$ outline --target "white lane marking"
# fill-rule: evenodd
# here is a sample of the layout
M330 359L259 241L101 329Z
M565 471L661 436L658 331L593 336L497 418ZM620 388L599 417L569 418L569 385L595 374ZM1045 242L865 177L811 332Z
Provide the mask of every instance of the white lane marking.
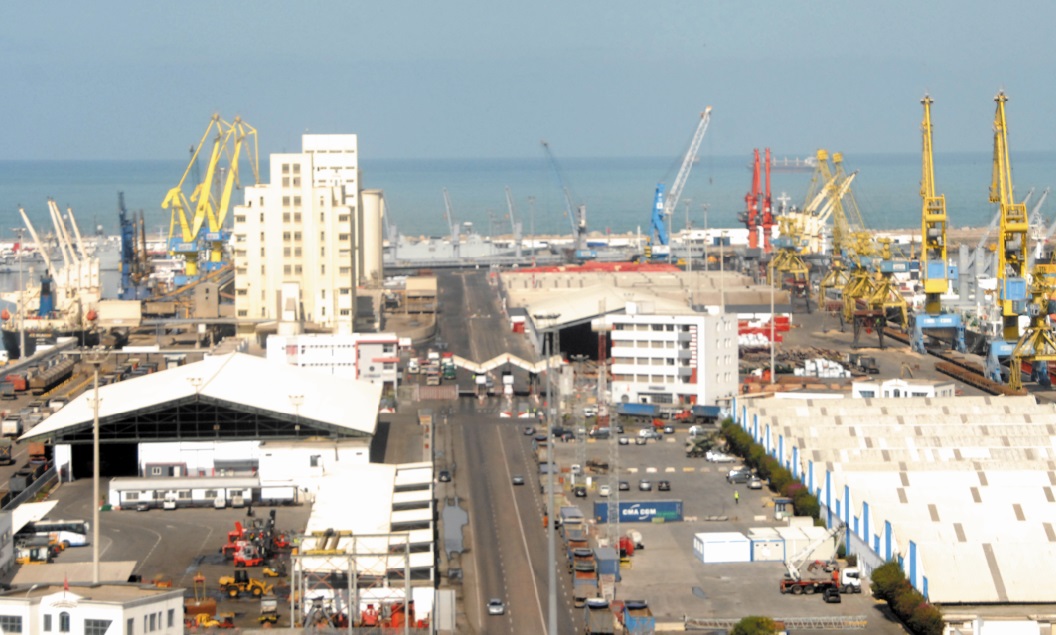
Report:
M519 510L519 505L517 501L516 492L510 491L513 496L513 500L523 545L525 550L525 554L530 566L532 561L524 529L524 525ZM540 623L542 628L540 632L547 633L548 627L544 618L542 608L542 599L540 596L534 573L531 578L537 599L537 604L539 611ZM506 457L504 443L501 432L502 428L496 427L502 454L507 473L507 482L512 491L512 475L510 471L509 463Z

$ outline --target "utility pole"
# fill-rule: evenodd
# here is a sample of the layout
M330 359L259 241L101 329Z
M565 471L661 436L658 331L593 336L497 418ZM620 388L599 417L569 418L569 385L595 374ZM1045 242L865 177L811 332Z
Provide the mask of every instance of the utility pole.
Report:
M691 229L690 210L692 199L688 198L684 200L686 208L686 216L685 237L683 243L687 251L687 271L692 273L693 251L693 247L690 235Z
M18 252L17 257L19 273L19 305L18 309L19 313L19 359L25 359L26 355L25 340L25 323L24 319L25 313L24 288L23 271L23 261L22 257L24 246L23 241L23 237L25 229L21 227L17 227L13 229L18 234Z
M548 558L547 562L548 576L548 624L547 635L557 635L557 607L556 554L554 525L555 514L553 437L554 419L553 414L556 410L553 403L552 378L553 369L551 362L554 346L552 329L560 314L542 314L534 316L536 320L546 320L549 326L544 330L543 351L546 356L546 367L547 371L545 419L548 440L547 445L547 505L545 514Z

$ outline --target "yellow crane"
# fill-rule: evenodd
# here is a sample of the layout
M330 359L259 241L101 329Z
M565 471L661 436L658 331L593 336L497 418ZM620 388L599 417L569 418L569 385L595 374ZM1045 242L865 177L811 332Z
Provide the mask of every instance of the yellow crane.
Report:
M1023 304L1027 298L1026 266L1028 257L1027 242L1029 223L1025 204L1016 202L1014 196L1005 107L1007 96L1001 91L995 96L996 108L994 126L992 178L989 194L990 202L999 204L1000 212L999 234L996 246L997 259L997 300L1002 314L1002 327L1000 339L996 337L991 340L986 367L987 376L996 381L1002 381L1001 360L1011 356L1020 337L1019 320Z
M925 295L924 314L914 315L913 326L912 348L922 354L926 353L924 331L933 329L954 330L953 348L964 353L966 349L963 321L958 313L942 313L941 296L949 290L949 274L947 244L947 217L945 196L936 192L933 155L931 112L932 99L926 94L921 101L923 106L922 135L922 167L921 188L922 210L922 235L921 270Z
M191 158L177 186L170 189L162 203L162 209L170 209L169 253L185 260L185 275L189 281L199 277L199 252L207 247L208 253L205 269L213 270L223 265L223 247L230 235L224 228L233 190L240 186L239 167L243 147L251 140L253 144L248 151L255 183L259 182L259 170L257 150L256 131L238 117L231 123L222 120L218 114L214 114L199 142L192 152ZM194 188L189 197L185 195L186 180L211 139L212 143L204 178ZM219 199L214 195L214 183L223 178ZM208 232L203 236L202 227L208 227Z

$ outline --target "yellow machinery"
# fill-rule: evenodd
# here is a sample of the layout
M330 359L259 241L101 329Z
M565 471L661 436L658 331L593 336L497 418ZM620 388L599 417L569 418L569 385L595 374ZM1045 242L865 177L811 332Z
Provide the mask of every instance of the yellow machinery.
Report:
M1027 313L1030 318L1030 324L1016 343L1011 356L1009 379L1009 387L1014 390L1022 389L1022 363L1029 362L1032 366L1032 379L1041 385L1047 387L1051 385L1048 370L1048 362L1056 361L1056 340L1050 323L1049 312L1050 303L1056 295L1056 263L1037 263L1032 270L1032 278L1030 287L1031 301L1027 306Z
M222 592L229 597L233 598L237 598L243 593L248 593L254 597L258 598L262 596L271 594L274 588L273 585L267 584L258 579L249 577L248 572L244 569L236 569L233 576L221 576L219 579L219 585Z
M990 343L986 366L986 376L995 381L1002 381L1001 360L1011 357L1020 339L1019 320L1027 299L1027 287L1026 274L1028 256L1027 239L1029 224L1025 203L1015 202L1009 153L1005 105L1007 97L1002 90L994 99L997 104L994 123L993 167L989 201L1000 205L1000 226L996 249L998 258L996 272L998 301L1002 317L1001 339L994 338Z
M204 267L208 272L223 266L223 247L230 235L224 227L234 189L241 186L239 175L239 162L245 145L253 171L254 183L259 182L259 173L256 130L237 117L230 124L214 113L205 132L192 154L190 161L177 186L171 189L162 203L162 209L170 209L169 253L185 260L185 280L179 280L178 285L197 278L199 274L199 252L205 249L209 253ZM203 180L196 185L189 198L183 193L187 180L210 138L213 142ZM222 187L217 197L213 185L222 179ZM203 236L203 228L208 230Z
M966 351L964 325L959 314L953 313L942 313L941 296L949 290L949 272L947 246L947 215L944 195L936 193L933 156L931 112L932 99L927 95L920 101L923 105L922 138L922 170L921 187L922 209L922 238L921 271L925 295L924 313L914 316L913 325L912 348L922 354L926 353L924 331L938 329L954 332L953 347L960 352Z
M810 312L810 293L809 266L800 255L800 248L802 241L802 237L792 219L783 216L778 219L780 234L773 242L776 249L769 263L768 270L768 283L790 290L792 298L801 298L805 300L807 312Z

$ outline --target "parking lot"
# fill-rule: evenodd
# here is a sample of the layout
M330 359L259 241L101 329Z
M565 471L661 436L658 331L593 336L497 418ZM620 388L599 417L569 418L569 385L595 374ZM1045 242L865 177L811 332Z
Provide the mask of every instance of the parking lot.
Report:
M593 503L619 497L620 501L682 500L684 518L682 522L621 523L620 535L630 530L640 532L644 549L635 552L630 567L621 570L622 582L618 588L618 599L646 599L660 622L681 622L684 616L704 618L737 618L754 614L784 617L866 616L869 633L903 633L901 626L888 620L868 591L867 580L862 594L844 595L840 604L825 604L820 597L784 595L777 588L786 571L782 562L723 564L703 564L693 556L693 535L700 532L746 532L750 528L785 524L775 519L772 495L766 487L752 491L746 482L731 484L726 481L727 471L741 463L714 463L701 458L687 458L685 451L689 425L673 423L675 432L641 445L634 442L640 426L627 422L623 434L630 442L617 446L616 461L617 480L627 482L628 490L612 492L609 498L600 495L600 485L610 483L608 474L583 473L593 477L584 498L577 498L570 492L571 466L581 459L611 463L611 441L585 439L586 451L578 456L575 441L554 443L556 460L562 471L568 498L588 516L593 516ZM608 528L602 523L595 526L596 535L604 539ZM670 481L670 491L659 491L657 486L660 480ZM652 490L642 491L638 485L643 478L651 482Z
M187 589L187 595L192 596L194 575L199 572L205 576L207 595L218 600L218 613L234 612L236 626L258 626L259 601L247 596L234 601L220 594L218 580L221 575L232 575L234 568L230 561L225 562L218 551L237 521L249 526L254 519L247 516L247 509L182 508L172 511L156 509L146 512L125 510L100 513L100 558L102 562L138 561L133 573L142 576L143 583L152 583L156 580ZM62 485L50 499L59 502L49 518L92 520L92 484L90 478ZM280 530L304 530L310 509L308 505L275 508L253 507L254 518L264 519L273 508L276 512L276 527ZM280 598L288 595L288 578L263 578L260 567L248 568L251 578L258 578L273 586L279 598L280 625L289 624L289 603ZM92 547L70 548L57 556L55 563L91 562ZM106 492L105 480L100 489Z

